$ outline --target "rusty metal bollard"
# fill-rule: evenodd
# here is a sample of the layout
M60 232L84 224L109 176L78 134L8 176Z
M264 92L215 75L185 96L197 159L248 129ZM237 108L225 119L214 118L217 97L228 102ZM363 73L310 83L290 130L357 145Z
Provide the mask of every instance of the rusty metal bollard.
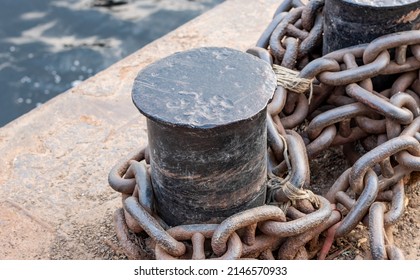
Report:
M133 102L142 114L147 117L148 136L150 155L151 174L155 198L155 208L157 213L170 226L199 223L217 223L240 211L264 204L265 199L266 163L267 140L266 135L266 107L275 90L276 78L269 64L251 55L233 49L209 47L195 49L174 54L150 65L141 71L135 80L132 93Z
M420 0L414 0L325 0L324 15L324 24L323 53L326 54L339 49L365 43L369 43L374 39L383 35L389 34L401 31L416 30L420 29Z

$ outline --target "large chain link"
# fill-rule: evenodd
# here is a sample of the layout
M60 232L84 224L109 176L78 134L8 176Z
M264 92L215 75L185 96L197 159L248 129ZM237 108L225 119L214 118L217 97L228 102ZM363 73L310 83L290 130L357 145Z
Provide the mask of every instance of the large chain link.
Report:
M247 51L269 63L299 71L295 78L311 80L311 99L279 84L267 109L268 159L267 204L238 213L217 224L181 225L170 229L154 211L154 202L147 146L119 162L109 173L109 184L116 191L122 193L123 208L116 211L115 222L120 243L129 258L147 258L147 253L158 259L233 259L248 258L271 259L298 259L325 258L334 239L346 235L361 222L368 227L371 256L375 259L404 259L403 253L393 242L392 227L404 213L404 178L414 171L420 171L420 31L409 31L383 36L370 43L336 51L321 57L322 21L323 0L310 1L305 7L299 0L286 0L278 8L271 23L263 33L255 46ZM325 197L311 193L309 161L332 146L341 146L344 154L352 165L334 182ZM384 77L393 74L399 75L389 87L378 90L377 84L384 85ZM145 241L139 246L130 239L130 231Z

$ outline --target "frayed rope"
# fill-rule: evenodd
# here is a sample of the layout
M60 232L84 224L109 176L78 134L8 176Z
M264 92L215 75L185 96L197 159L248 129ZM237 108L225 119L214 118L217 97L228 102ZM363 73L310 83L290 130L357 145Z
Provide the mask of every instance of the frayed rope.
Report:
M303 189L302 188L298 188L291 183L287 178L285 179L277 177L273 177L267 182L268 198L270 204L277 204L285 212L289 206L294 206L297 200L301 200L306 199L312 203L316 207L314 208L319 208L320 204L320 201L317 195L315 195L312 191ZM274 195L276 190L281 189L289 200L289 202L281 204L275 202Z
M309 96L308 100L310 104L312 99L313 89L312 83L314 79L310 79L302 78L298 77L299 72L284 67L279 65L273 64L273 70L276 75L277 79L277 85L283 86L286 89L297 93L304 94L309 91Z

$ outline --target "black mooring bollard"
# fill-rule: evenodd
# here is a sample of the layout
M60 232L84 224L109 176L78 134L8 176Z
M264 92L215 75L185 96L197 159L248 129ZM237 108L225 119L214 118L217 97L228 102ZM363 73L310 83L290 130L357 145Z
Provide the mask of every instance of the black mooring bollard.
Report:
M217 223L237 212L263 204L265 199L266 163L266 106L275 89L276 79L270 65L248 54L228 48L200 48L175 54L153 63L140 72L135 80L132 93L133 103L148 118L147 122L151 170L157 213L171 226L197 223Z
M420 0L325 0L324 15L324 20L323 53L326 54L342 48L370 42L380 36L401 31L416 30L420 29Z

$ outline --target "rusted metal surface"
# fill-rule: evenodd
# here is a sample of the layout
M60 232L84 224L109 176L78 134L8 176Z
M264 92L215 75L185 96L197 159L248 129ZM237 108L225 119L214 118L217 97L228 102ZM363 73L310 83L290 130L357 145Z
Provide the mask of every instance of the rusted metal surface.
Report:
M267 171L264 185L265 205L236 210L228 216L213 223L206 220L180 225L179 220L184 220L183 213L156 198L159 188L153 178L156 146L142 148L117 164L109 173L109 183L114 190L122 193L124 209L117 212L115 221L120 240L129 258L143 257L147 254L136 256L128 237L128 230L144 239L148 250L154 253L156 259L233 259L248 258L271 259L328 259L329 250L335 238L345 236L361 223L368 227L372 259L404 259L404 255L393 240L393 226L404 213L405 205L404 181L412 172L420 171L420 31L414 30L386 35L364 44L337 50L322 56L323 9L325 1L311 1L305 6L299 1L286 0L278 8L271 23L263 33L255 46L246 51L262 60L267 68L275 64L299 71L298 77L312 80L306 94L293 92L280 85L272 89L273 96L264 113L264 135L266 144L263 157L252 157L253 162L263 164ZM352 166L340 175L324 196L312 193L309 161L332 146L340 146ZM377 77L389 80L389 85L378 86ZM157 209L167 207L173 216L163 215ZM209 205L219 203L209 196L202 195ZM194 212L201 204L193 201L189 210ZM182 204L182 192L172 197ZM200 158L193 157L190 164L198 164ZM249 175L247 170L240 170L241 175ZM215 161L207 160L206 165L212 165ZM172 157L183 152L180 148ZM163 137L159 132L152 137ZM209 171L209 178L216 175ZM189 143L183 143L187 151ZM177 225L171 228L166 224Z
M198 225L189 225L179 226L172 228L168 230L169 235L179 241L191 240L192 242L193 251L191 257L193 259L206 259L206 254L204 248L204 243L206 238L211 238L214 234L215 230L217 230L218 226L217 224L200 224ZM225 244L226 247L223 253L220 254L220 257L214 257L211 259L240 259L242 252L242 244L240 239L237 234L233 231L228 237ZM157 259L178 259L172 255L164 249L161 245L157 244L155 251ZM176 257L182 257L181 255Z
M120 245L129 259L144 259L145 257L144 251L140 250L138 250L138 246L133 242L130 240L129 235L129 231L126 222L126 217L122 209L117 209L114 214L114 223L116 230L116 234L119 241Z
M266 205L243 211L230 217L222 222L215 231L212 237L212 243L211 243L213 251L218 255L223 254L226 250L226 245L227 241L231 234L238 230L242 228L246 228L255 224L262 221L273 220L271 221L285 222L286 218L283 212L277 207L273 206ZM249 236L247 239L247 243L249 243ZM246 244L249 245L254 245L252 244Z
M133 85L133 102L147 118L147 124L150 152L151 181L153 181L156 212L171 226L195 223L219 223L236 212L264 204L265 198L264 186L267 171L265 162L267 145L266 120L266 106L273 93L276 83L274 72L269 65L251 55L233 49L212 47L195 49L171 55L148 66L139 73ZM140 187L141 192L147 191L148 187Z
M346 47L370 42L376 38L388 34L408 30L417 29L420 22L419 11L419 1L414 0L402 1L396 1L386 0L382 1L360 0L325 0L325 19L324 24L325 28L324 43L324 53L328 53L332 51Z

